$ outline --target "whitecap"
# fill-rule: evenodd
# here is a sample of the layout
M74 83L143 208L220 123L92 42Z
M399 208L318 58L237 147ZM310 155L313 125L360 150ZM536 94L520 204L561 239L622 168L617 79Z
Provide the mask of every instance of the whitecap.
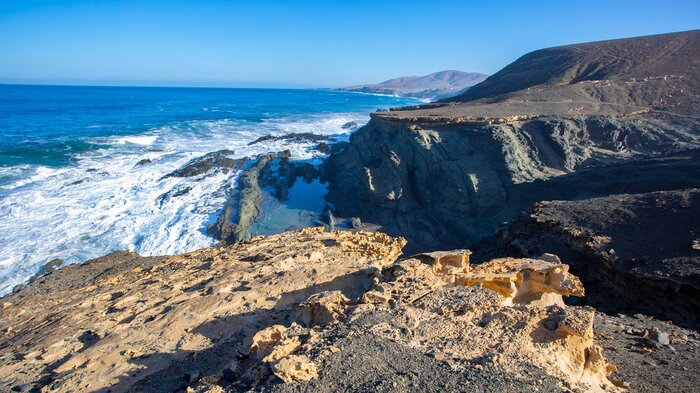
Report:
M150 145L154 143L158 138L158 136L131 136L127 137L118 138L116 141L117 144L124 144L128 143L138 145Z
M102 138L96 142L107 142L110 147L76 155L74 164L62 168L34 167L6 173L13 178L2 187L0 202L0 281L0 295L9 292L13 286L24 282L52 259L61 258L67 263L81 262L120 249L130 249L142 255L162 255L182 253L213 245L215 241L205 229L224 205L227 193L234 186L237 174L220 172L194 178L163 177L193 158L217 150L227 149L235 151L233 158L250 157L270 152L290 150L293 158L318 160L321 154L313 149L315 142L270 141L248 145L261 136L308 132L346 139L349 132L341 126L352 121L363 124L369 119L366 113L349 112L270 119L257 123L231 119L181 122L159 127L137 135ZM163 199L163 195L185 189L189 191L180 196ZM142 159L150 159L148 163L136 165Z

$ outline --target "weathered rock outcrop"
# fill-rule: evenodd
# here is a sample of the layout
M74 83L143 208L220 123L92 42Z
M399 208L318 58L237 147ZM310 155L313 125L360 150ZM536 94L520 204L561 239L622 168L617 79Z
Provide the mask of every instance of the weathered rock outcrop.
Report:
M254 165L244 171L237 180L237 186L226 203L222 212L215 223L207 229L211 233L224 244L231 244L248 239L250 237L249 228L255 218L259 217L260 211L259 207L262 195L262 191L259 182L260 172L275 158L275 154L268 154L258 158Z
M322 365L327 357L343 352L343 342L365 336L374 336L446 363L454 370L468 374L473 367L505 375L506 380L531 368L543 371L548 378L562 380L570 386L589 391L616 390L606 377L615 368L606 363L599 348L593 342L593 310L565 306L561 296L584 294L582 285L554 255L543 259L499 259L483 265L469 266L469 251L458 250L453 252L428 253L409 258L388 266L375 276L375 286L363 295L358 303L348 305L347 298L335 292L321 292L299 306L314 315L321 306L323 318L303 323L306 327L293 323L289 328L274 326L258 332L253 339L252 351L270 365L273 373L286 382L311 380L324 371ZM496 381L491 387L495 389L504 388Z
M612 370L593 341L593 311L564 305L562 296L583 295L583 286L554 255L543 259L502 259L470 267L468 250L424 254L396 262L406 241L378 233L344 231L329 233L317 227L254 240L227 248L202 250L178 256L154 259L136 257L114 265L109 257L51 273L52 279L72 284L64 287L37 281L4 298L0 316L2 363L0 380L5 388L51 391L164 391L180 387L186 373L185 385L211 386L216 380L233 389L279 386L272 375L287 383L310 381L332 370L327 360L342 353L348 340L377 339L466 373L501 375L497 381L478 381L504 387L516 380L550 390L563 385L589 390L615 389L606 377ZM354 377L359 381L377 376L360 373ZM208 377L219 373L229 375L228 380ZM88 276L78 274L88 268Z
M249 143L248 145L252 145L268 141L285 141L301 143L306 142L315 142L334 141L334 139L328 136L318 134L308 133L291 133L279 136L267 135L261 137Z
M500 229L494 240L503 246L492 254L528 256L551 252L563 257L594 291L586 301L599 309L620 312L641 312L697 328L700 324L700 252L693 246L700 236L700 189L683 190L619 195L575 201L555 201L538 203L530 214L523 215Z
M511 218L538 198L536 189L521 186L537 180L547 188L546 181L589 168L612 167L620 163L697 148L700 144L700 66L700 30L666 35L570 46L538 51L523 57L453 101L374 113L371 122L351 136L349 147L328 159L323 175L330 182L329 197L342 216L360 216L363 220L381 224L391 233L404 235L419 244L464 245L492 233L498 224ZM617 192L613 188L629 179L607 179L608 194ZM586 184L579 184L579 188L584 195Z
M249 365L246 357L255 333L264 327L282 324L288 326L297 309L293 306L322 291L341 290L349 299L356 299L372 285L371 276L378 267L396 261L405 242L379 233L323 232L321 228L311 228L265 238L259 238L227 248L202 250L167 258L141 258L132 253L113 254L81 265L72 265L34 282L3 298L0 310L0 390L7 391L14 387L48 391L97 391L108 388L112 391L173 391L182 385L183 374L203 376L220 372L225 368L234 369L242 375L244 370L266 365L251 357Z
M617 369L606 361L599 345L603 339L617 360L631 368L624 372L633 387L685 388L697 384L698 335L638 317L632 321L595 314L593 309L566 305L563 297L584 295L583 285L555 255L521 259L501 258L482 264L470 264L469 250L430 252L398 260L406 241L379 233L342 231L326 232L321 228L309 228L213 249L204 249L178 256L142 258L132 253L121 252L52 272L3 298L0 318L0 390L151 392L186 390L199 392L248 391L299 391L320 392L382 390L393 391L506 391L538 390L543 392L616 390L625 383L608 375ZM640 372L641 363L672 351L678 351L668 362ZM676 376L649 385L643 377ZM605 327L605 335L596 335L597 326Z

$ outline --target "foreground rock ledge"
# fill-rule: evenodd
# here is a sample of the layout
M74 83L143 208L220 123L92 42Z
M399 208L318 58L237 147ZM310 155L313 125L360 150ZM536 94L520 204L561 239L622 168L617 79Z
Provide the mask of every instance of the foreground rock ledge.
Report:
M494 389L517 390L525 385L538 386L540 391L617 389L606 377L615 368L607 364L593 341L593 310L563 305L562 296L584 294L579 280L552 254L540 259L500 259L470 267L468 250L423 254L397 261L406 241L379 233L340 231L328 233L319 228L308 228L218 249L206 249L167 258L140 258L129 254L129 263L123 263L124 254L114 254L83 265L57 271L4 298L0 316L0 379L2 390L69 391L171 391L179 389L212 390L281 390L298 385L303 390L328 390L313 384L326 373L336 373L340 360L361 352L346 374L351 374L358 388L397 367L409 367L416 372L415 390L442 379L444 383L486 383ZM399 353L387 369L382 354ZM432 376L418 370L435 370ZM470 390L467 385L452 388Z

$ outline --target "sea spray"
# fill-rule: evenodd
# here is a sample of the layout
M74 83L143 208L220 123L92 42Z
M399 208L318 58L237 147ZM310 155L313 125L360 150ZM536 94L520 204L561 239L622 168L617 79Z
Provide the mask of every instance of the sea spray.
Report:
M43 265L58 257L69 263L81 262L120 249L128 249L143 255L177 254L212 245L215 241L205 228L215 221L225 202L227 194L236 183L237 172L213 171L198 176L182 178L165 176L194 158L210 152L224 149L233 150L233 158L253 157L270 152L290 150L292 159L317 161L324 156L314 149L315 143L295 140L269 140L249 145L253 141L266 135L279 136L291 133L310 133L334 136L336 140L346 139L350 130L342 126L350 122L365 123L372 108L391 106L406 102L396 98L363 96L339 93L327 95L314 91L281 91L276 95L268 91L257 94L246 89L240 98L230 94L222 98L213 93L213 98L197 98L196 108L181 108L192 104L189 97L174 110L170 118L162 113L175 104L153 105L151 118L147 110L135 108L124 110L124 89L120 89L111 107L96 109L87 101L84 108L67 108L71 118L80 120L74 125L60 113L36 119L49 130L42 147L35 134L43 131L41 125L14 115L11 108L2 112L12 126L1 139L0 150L4 164L0 169L0 213L4 218L0 224L0 294L6 293L38 272ZM227 112L222 119L195 119L206 111L208 117L214 108ZM166 89L153 89L156 102L160 91L171 101L178 95ZM9 155L20 148L34 153L22 163L23 157ZM43 92L47 99L66 93L57 87ZM202 95L200 89L179 89L182 95ZM42 148L60 158L52 162L41 154ZM102 101L109 102L109 90L98 90ZM38 113L49 103L39 101L33 104ZM76 142L92 148L66 149ZM11 137L25 130L24 141ZM202 99L212 101L205 111L201 103ZM123 122L120 128L114 128L110 122ZM234 108L230 103L237 99L242 103ZM164 118L168 118L163 124L151 125ZM85 88L88 96L93 88Z

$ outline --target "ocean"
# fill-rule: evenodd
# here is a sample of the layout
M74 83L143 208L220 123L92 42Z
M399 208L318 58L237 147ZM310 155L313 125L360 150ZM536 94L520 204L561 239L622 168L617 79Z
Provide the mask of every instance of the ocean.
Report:
M0 255L0 294L6 293L35 274L49 261L59 258L66 264L85 261L118 250L128 249L143 255L177 254L212 245L216 242L205 230L218 217L230 188L235 185L236 174L217 173L193 178L163 177L193 158L222 149L233 149L235 159L290 149L294 160L319 160L324 157L309 142L269 141L248 145L261 136L308 132L346 139L350 130L342 127L349 122L366 123L369 113L378 109L419 103L414 99L323 90L112 87L43 86L0 85ZM188 193L177 198L161 198L167 193L186 188ZM146 159L151 161L143 166L136 163Z

